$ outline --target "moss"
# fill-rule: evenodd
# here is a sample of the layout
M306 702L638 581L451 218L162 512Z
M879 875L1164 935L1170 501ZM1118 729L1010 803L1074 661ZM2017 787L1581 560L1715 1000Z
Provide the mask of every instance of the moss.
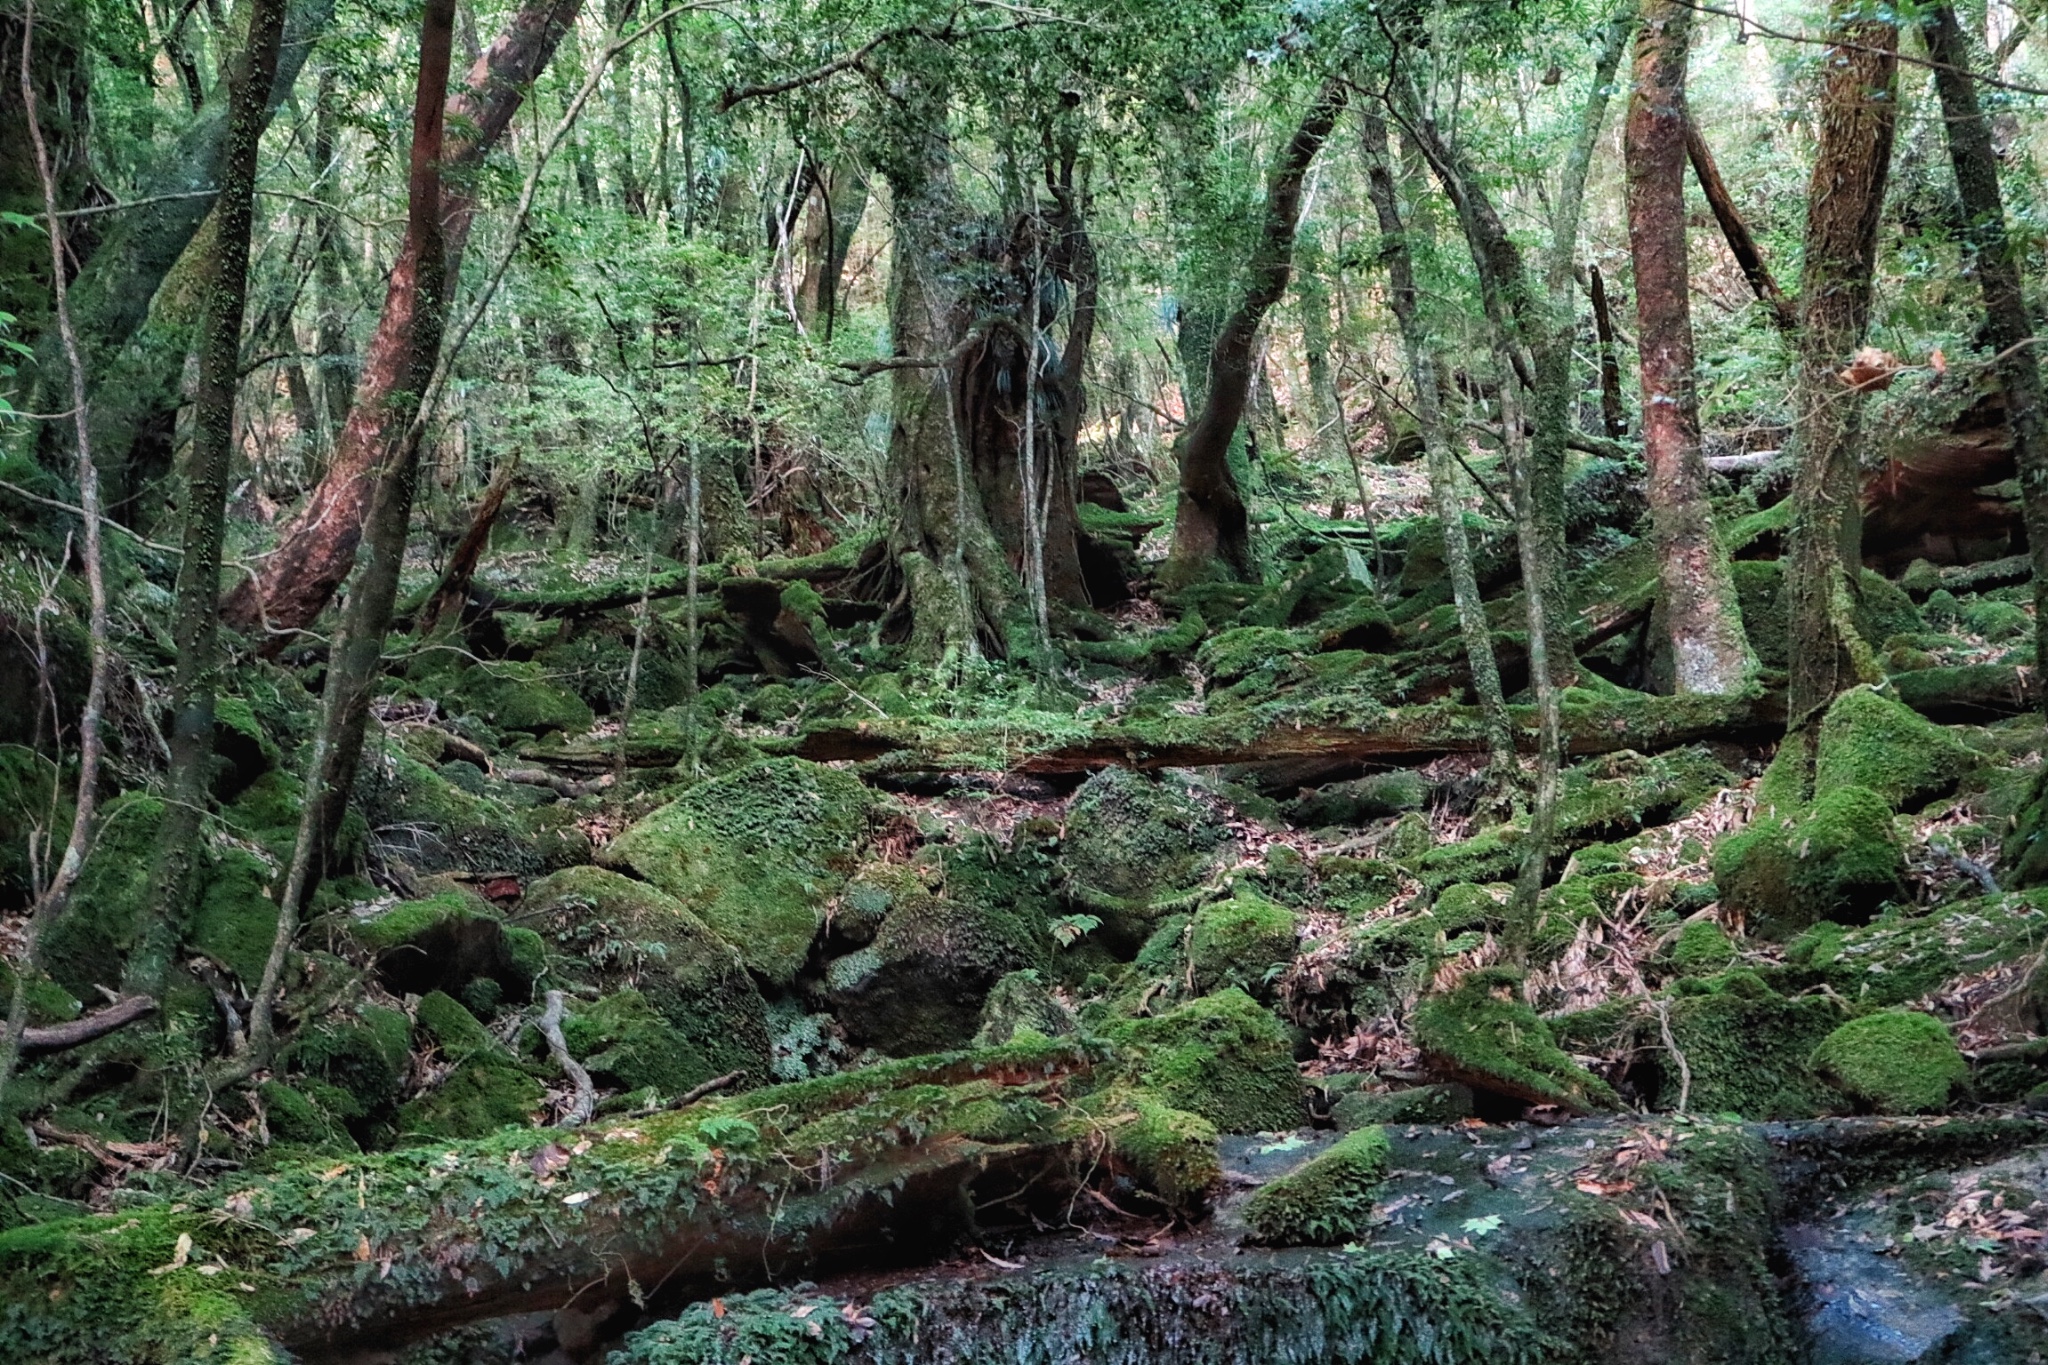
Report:
M1241 891L1232 898L1203 906L1193 917L1188 949L1195 990L1205 993L1231 985L1255 994L1268 993L1279 971L1293 959L1298 945L1294 915L1285 908L1250 891Z
M253 988L260 980L276 933L277 909L268 892L273 870L269 864L240 848L221 849L207 860L187 935L188 945L232 971L246 986Z
M759 1080L767 1077L770 1052L766 1002L738 953L677 899L651 886L599 867L568 868L528 887L520 918L541 930L561 955L557 967L571 979L606 995L632 985L717 1076L736 1070Z
M1968 1078L1968 1068L1946 1026L1928 1014L1903 1010L1886 1010L1850 1021L1830 1033L1813 1052L1813 1064L1850 1096L1884 1114L1930 1113L1945 1107L1952 1092Z
M561 730L575 733L587 730L595 719L587 703L571 691L550 681L539 664L495 662L487 665L473 665L465 669L456 682L457 695L496 728L540 734Z
M1892 809L1880 795L1866 788L1847 786L1824 792L1806 813L1797 817L1767 816L1758 818L1748 829L1723 839L1714 851L1714 876L1725 905L1743 918L1751 931L1767 937L1787 938L1818 920L1865 921L1886 901L1904 894L1904 854L1892 825Z
M441 991L433 991L422 997L415 1009L417 1029L437 1047L443 1059L450 1062L459 1062L474 1056L492 1054L504 1054L504 1050L486 1031L481 1023L461 1002Z
M1455 1083L1425 1085L1383 1093L1356 1092L1342 1096L1333 1106L1332 1116L1338 1128L1348 1131L1374 1125L1425 1124L1448 1124L1473 1115L1474 1097L1470 1087Z
M1253 1240L1270 1245L1335 1245L1360 1239L1373 1222L1375 1196L1389 1165L1389 1145L1383 1129L1372 1125L1351 1131L1300 1167L1258 1189L1245 1204L1242 1216Z
M1827 984L1846 999L1864 1006L1894 1006L1938 992L1945 983L1967 975L1976 975L2037 951L2048 938L2048 889L2023 893L2007 893L1961 902L1924 913L1895 910L1861 927L1819 924L1788 943L1785 956L1793 968Z
M1199 1215L1222 1178L1215 1125L1205 1118L1171 1107L1143 1091L1120 1091L1112 1093L1099 1108L1112 1128L1109 1148L1115 1161L1174 1214L1184 1216Z
M1762 668L1782 672L1788 665L1789 627L1782 596L1783 576L1781 563L1774 560L1736 560L1729 565L1736 589L1745 632Z
M995 983L984 1002L973 1045L979 1047L1000 1045L1012 1041L1020 1032L1029 1031L1044 1037L1063 1037L1077 1032L1078 1024L1073 1012L1051 994L1037 970L1025 969L1006 974Z
M1475 1087L1540 1104L1552 1104L1580 1111L1617 1106L1618 1100L1609 1085L1582 1068L1556 1045L1549 1027L1522 999L1520 974L1504 969L1489 969L1470 973L1450 992L1427 997L1418 1004L1413 1019L1414 1037L1436 1071Z
M741 953L749 968L772 984L787 985L806 961L832 898L842 886L867 835L875 797L852 775L799 759L773 759L706 781L624 832L605 849L600 860L608 867L633 871L671 895Z
M281 758L280 751L263 726L249 702L239 697L224 696L216 698L214 717L214 743L215 769L211 786L216 800L230 801L264 773L276 768Z
M1911 809L1954 788L1961 775L1976 762L1973 753L1949 732L1870 687L1859 687L1842 694L1830 707L1821 726L1815 773L1815 792L1824 794L1841 786L1872 789L1894 809Z
M1671 947L1670 958L1675 971L1684 976L1707 976L1724 970L1733 964L1738 954L1736 946L1718 922L1712 919L1694 919L1685 924Z
M1091 776L1074 795L1067 811L1062 856L1070 896L1105 915L1113 934L1134 946L1144 938L1146 926L1167 908L1179 908L1222 867L1232 845L1225 821L1180 778L1113 767Z
M288 1070L324 1081L330 1098L322 1101L340 1120L362 1120L388 1108L396 1099L410 1056L412 1023L401 1011L365 1004L350 1014L336 1014L302 1027L282 1051L281 1062Z
M1883 641L1897 635L1922 633L1926 626L1919 609L1900 587L1876 572L1865 569L1859 573L1855 619L1858 631L1866 641Z
M31 859L31 849L40 841L46 849L61 849L71 818L70 804L57 792L57 768L48 758L22 745L0 744L0 902L25 905L33 896L32 882L37 860L47 867L49 858Z
M641 993L627 989L580 1008L565 1020L563 1033L570 1050L602 1083L626 1090L652 1089L671 1099L722 1073L695 1043L676 1030Z
M501 1128L528 1126L546 1094L539 1082L512 1064L479 1057L460 1063L435 1089L408 1102L398 1112L397 1127L402 1136L417 1139L458 1139L483 1137Z
M43 965L51 978L80 999L97 998L95 986L119 987L127 954L145 923L158 833L166 806L156 797L129 792L105 804L90 851L81 870L66 911L44 930L40 945Z
M1788 998L1766 988L1753 973L1736 971L1687 983L1699 993L1678 995L1669 1006L1671 1038L1686 1061L1687 1107L1694 1112L1736 1114L1751 1120L1807 1118L1831 1108L1828 1094L1808 1064L1812 1049L1842 1020L1841 1006L1825 997ZM1673 1057L1659 1055L1656 1107L1676 1108L1681 1093L1681 1071ZM1644 1014L1636 1039L1644 1047L1662 1049L1662 1026Z
M290 1145L341 1151L354 1150L357 1146L344 1127L314 1100L298 1089L279 1081L262 1082L256 1091L265 1111L265 1121L273 1141Z
M1292 823L1313 827L1358 825L1422 808L1427 801L1428 787L1421 775L1410 768L1329 784L1289 804L1287 811Z
M2029 634L2033 626L2032 617L2020 607L2008 602L1993 600L1976 600L1965 605L1960 612L1961 624L1972 633L1994 642L2015 641Z
M1259 672L1276 669L1312 649L1310 642L1299 632L1262 625L1248 625L1222 631L1206 640L1196 652L1196 664L1216 685L1227 686Z
M418 872L465 871L476 873L530 875L587 857L588 841L548 824L543 811L521 812L491 797L474 795L451 782L435 768L397 750L387 750L377 762L367 753L355 794L376 845L386 857L398 857Z
M1226 1134L1293 1129L1303 1120L1303 1093L1289 1038L1279 1022L1242 991L1231 989L1193 1000L1161 1016L1124 1022L1109 1029L1111 1039L1126 1051L1131 1079L1169 1106L1202 1116Z

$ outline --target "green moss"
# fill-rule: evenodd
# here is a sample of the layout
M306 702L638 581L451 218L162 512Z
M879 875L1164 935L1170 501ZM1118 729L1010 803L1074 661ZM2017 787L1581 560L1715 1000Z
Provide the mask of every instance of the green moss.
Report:
M409 1061L412 1023L401 1011L365 1004L350 1014L335 1014L303 1027L282 1051L281 1062L289 1070L311 1076L326 1084L331 1099L322 1101L338 1118L351 1121L366 1118L388 1108L395 1101Z
M1287 810L1291 822L1312 827L1357 825L1423 808L1429 791L1422 776L1412 769L1399 769L1326 785L1288 805Z
M204 869L187 936L189 946L228 968L251 989L260 981L276 931L277 907L270 897L271 865L244 850L230 847L213 854Z
M1773 815L1761 816L1747 829L1723 839L1714 852L1714 876L1726 907L1743 916L1751 931L1767 937L1787 938L1818 920L1867 920L1883 902L1903 895L1904 854L1892 825L1892 810L1883 797L1866 788L1847 786L1825 792L1805 814L1792 818Z
M1732 965L1738 954L1736 946L1717 921L1710 919L1696 919L1686 922L1670 949L1670 956L1673 967L1679 974L1687 976L1705 976L1720 972Z
M1427 997L1418 1004L1413 1019L1414 1037L1436 1071L1467 1084L1534 1103L1553 1104L1580 1111L1618 1106L1618 1099L1606 1083L1583 1069L1556 1045L1548 1025L1522 1000L1520 974L1504 969L1489 969L1468 974L1451 992Z
M578 733L589 728L594 718L589 705L571 691L552 682L537 663L494 662L487 665L473 665L465 669L456 682L457 695L497 729L543 734L557 730Z
M614 869L629 869L673 896L739 952L749 968L771 983L786 986L804 964L831 900L856 862L876 802L853 775L797 759L773 759L704 782L623 833L605 849L600 861Z
M1976 761L1971 751L1947 731L1871 687L1859 687L1842 694L1830 707L1821 726L1815 774L1815 792L1824 794L1839 787L1860 787L1874 791L1894 809L1911 809L1954 788L1957 781Z
M1205 993L1231 985L1255 994L1268 993L1279 971L1292 960L1298 947L1294 915L1285 908L1250 891L1241 891L1232 898L1203 906L1194 914L1189 942L1189 955L1196 990Z
M480 1138L504 1127L527 1127L546 1093L538 1081L510 1063L479 1057L461 1063L433 1090L405 1104L398 1113L397 1128L403 1136L418 1139L449 1139Z
M1109 1029L1111 1039L1126 1051L1131 1079L1169 1106L1202 1116L1226 1134L1293 1129L1303 1120L1303 1093L1290 1039L1277 1020L1242 991L1231 989L1190 1001L1159 1017L1126 1021Z
M257 1092L265 1112L266 1125L274 1142L306 1147L344 1151L355 1149L356 1144L342 1125L314 1100L298 1089L272 1079L261 1084Z
M477 1055L504 1054L504 1049L488 1034L479 1020L459 1001L441 991L433 991L422 997L415 1009L417 1027L438 1049L443 1059L450 1062L459 1062Z
M1231 847L1229 832L1214 808L1197 797L1183 779L1114 767L1091 776L1077 791L1067 810L1062 856L1070 896L1105 916L1112 935L1133 944L1143 940L1148 924L1166 909L1181 908L1222 865Z
M600 867L582 867L562 870L528 887L520 918L541 930L561 955L558 970L606 995L632 985L716 1076L736 1070L752 1078L766 1079L770 1048L766 1002L738 953L679 901L656 888Z
M1930 1113L1945 1107L1952 1092L1968 1078L1968 1068L1946 1026L1928 1014L1903 1010L1886 1010L1850 1021L1830 1033L1813 1052L1813 1064L1850 1096L1884 1114Z
M2034 624L2032 618L2020 607L2008 602L1981 599L1967 603L1960 611L1961 624L1972 633L1994 642L2015 641L2029 634Z
M44 930L40 945L44 967L52 979L79 998L98 998L94 986L119 987L127 954L145 924L158 832L166 808L160 799L139 793L127 793L104 805L93 844L81 870L66 911Z
M528 875L587 858L588 839L547 822L548 808L523 813L496 799L467 792L432 767L398 750L389 750L376 762L367 753L356 791L372 836L389 856L398 856L420 872L459 870L479 873Z
M1218 1129L1207 1119L1166 1105L1144 1091L1113 1092L1098 1108L1112 1126L1110 1145L1112 1158L1175 1215L1190 1216L1200 1213L1223 1176L1217 1150Z
M1894 911L1860 927L1819 924L1786 945L1787 961L1860 1006L1898 1005L1935 993L1947 982L1986 971L2038 951L2048 940L2048 888L2024 893L2007 893L1965 901L1925 912Z
M1736 560L1729 565L1737 592L1742 619L1751 646L1764 670L1783 671L1788 665L1789 626L1783 603L1783 576L1781 564L1774 560Z
M1687 1062L1683 1073L1672 1056L1658 1056L1657 1107L1676 1108L1685 1079L1690 1081L1685 1107L1695 1112L1737 1114L1751 1120L1807 1118L1831 1108L1829 1094L1813 1073L1809 1061L1813 1047L1842 1021L1842 1009L1835 1001L1819 996L1788 998L1766 988L1753 972L1731 971L1720 977L1687 982L1690 993L1677 996L1669 1006L1671 1039ZM1638 1042L1646 1048L1663 1048L1662 1025L1645 1014L1639 1017Z
M979 1047L1000 1045L1011 1041L1021 1032L1028 1031L1047 1038L1069 1036L1078 1030L1078 1023L1072 1011L1051 994L1037 970L1025 969L1008 973L997 981L984 1001L973 1045Z
M1264 625L1246 625L1222 631L1206 640L1196 652L1196 664L1218 686L1227 686L1259 672L1276 669L1312 649L1311 643L1299 632Z
M1332 1109L1332 1116L1338 1128L1348 1131L1373 1125L1424 1124L1448 1124L1473 1115L1474 1097L1470 1087L1455 1083L1425 1085L1383 1093L1353 1092L1338 1099Z
M60 849L68 832L71 813L69 803L57 794L56 766L46 757L18 744L0 745L0 898L11 904L25 904L33 897L32 875L39 860L46 867L50 860L46 855L32 861L31 850L38 843L45 849Z
M1350 1132L1300 1167L1258 1189L1245 1204L1242 1216L1253 1240L1270 1245L1335 1245L1360 1239L1373 1222L1374 1197L1387 1172L1389 1145L1383 1129L1370 1125Z

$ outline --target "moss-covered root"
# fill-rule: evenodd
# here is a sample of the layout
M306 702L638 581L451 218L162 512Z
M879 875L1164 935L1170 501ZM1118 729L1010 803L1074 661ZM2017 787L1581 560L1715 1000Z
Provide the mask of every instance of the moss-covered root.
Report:
M992 1178L1011 1190L1078 1167L1094 1130L1063 1101L1062 1086L1092 1069L1085 1050L1043 1042L903 1061L555 1137L526 1130L342 1161L330 1158L222 1181L211 1191L144 1211L42 1224L0 1234L0 1336L9 1357L61 1365L137 1365L264 1359L252 1325L286 1350L386 1346L472 1320L557 1307L575 1296L710 1294L767 1265L791 1273L843 1249L958 1221L970 1183Z
M1855 1100L1882 1114L1910 1114L1934 1112L1946 1106L1953 1090L1968 1078L1969 1068L1945 1025L1928 1014L1905 1010L1886 1010L1850 1021L1830 1033L1813 1053L1813 1066Z
M1433 1071L1478 1089L1540 1105L1554 1105L1578 1112L1617 1107L1620 1101L1608 1084L1581 1067L1556 1045L1549 1027L1522 998L1520 973L1495 967L1469 974L1450 992L1427 998L1418 1005L1413 1021L1415 1037Z
M1302 1166L1262 1187L1247 1201L1242 1214L1251 1240L1268 1245L1338 1245L1361 1238L1372 1221L1374 1196L1386 1173L1390 1148L1383 1129L1373 1125L1350 1132Z

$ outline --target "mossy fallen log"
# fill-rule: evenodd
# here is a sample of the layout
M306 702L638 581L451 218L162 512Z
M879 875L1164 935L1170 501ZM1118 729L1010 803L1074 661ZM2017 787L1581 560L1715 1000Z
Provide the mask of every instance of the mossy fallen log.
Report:
M471 588L472 598L493 610L523 612L546 618L590 616L631 606L643 599L662 600L686 595L690 589L690 570L686 565L663 559L645 572L591 582L528 588L494 587L479 583ZM850 541L814 555L760 560L743 573L718 562L697 567L697 591L709 607L718 600L721 586L727 579L756 578L786 583L804 580L815 587L835 584L853 572L868 542Z
M1248 764L1307 759L1417 763L1448 753L1485 753L1487 746L1483 717L1477 707L1436 703L1388 709L1346 720L1292 713L1283 704L1215 715L1098 726L1033 716L960 721L882 718L822 721L787 741L764 743L816 761L870 761L891 771L981 769L1048 775L1082 773L1110 767L1155 768ZM1705 740L1772 732L1783 720L1769 696L1698 697L1603 696L1577 693L1563 714L1566 750L1577 757L1633 750L1646 753ZM1519 746L1533 752L1538 734L1533 707L1512 707Z
M1956 722L2020 715L2040 706L2041 682L2032 669L2013 665L1987 663L1918 669L1892 674L1889 685L1898 699L1917 712L1939 721Z
M677 1302L818 1265L884 1259L969 1229L973 1206L1065 1168L1090 1128L1063 1105L1063 1087L1092 1070L1085 1048L1040 1042L909 1060L704 1103L688 1110L563 1132L511 1129L487 1138L224 1178L211 1191L119 1214L39 1224L0 1234L0 1335L13 1359L134 1365L204 1360L246 1362L337 1358L360 1345L390 1346L484 1317L629 1297Z

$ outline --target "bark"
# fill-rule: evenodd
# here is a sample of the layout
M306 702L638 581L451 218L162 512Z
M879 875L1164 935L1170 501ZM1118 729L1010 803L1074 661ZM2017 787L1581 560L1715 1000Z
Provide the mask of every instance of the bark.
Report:
M430 263L417 258L415 236L409 232L390 276L383 310L364 359L351 407L326 472L307 503L281 533L277 549L229 595L222 610L241 629L262 629L278 645L315 620L352 567L387 449L411 424L424 389L405 390L423 295L418 284L425 270L454 280L478 204L473 179L574 20L581 0L525 0L506 30L472 67L464 87L449 100L443 115L457 131L445 157L449 184L440 239L444 257ZM437 334L444 324L447 301L437 290L433 303L443 314L430 321Z
M327 206L342 192L340 155L337 138L335 68L331 62L320 71L315 118L314 159L318 172L313 193L324 205L315 210L316 235L314 244L316 304L318 311L315 333L320 397L325 425L319 440L328 448L345 424L355 384L343 311L344 280L342 258L347 246L339 213ZM316 475L324 460L311 465Z
M420 434L416 402L431 380L439 354L445 313L446 255L443 185L448 76L453 36L454 0L428 0L423 18L409 162L407 231L400 261L413 261L403 348L391 348L395 394L410 395L401 426L392 413L375 468L375 490L367 522L367 555L353 585L332 653L322 696L321 721L307 769L299 831L279 902L277 931L251 1011L250 1046L236 1068L244 1072L267 1065L274 1045L274 1010L285 964L303 905L324 874L354 780L397 590L416 483ZM351 426L366 407L360 394Z
M1974 55L1951 3L1939 3L1923 21L1923 33L1933 61L1951 159L1966 222L1964 243L1985 305L1984 339L1997 355L1997 379L2004 392L2032 562L2036 620L2048 620L2048 412L2033 338L2034 328L2024 294L2019 257L2007 229L1991 126L1982 110L1969 72ZM2036 666L2048 677L2048 631L2036 630Z
M1857 456L1862 401L1838 376L1864 338L1869 318L1878 229L1896 120L1896 26L1843 0L1834 7L1833 34L1821 100L1818 147L1810 184L1801 289L1802 312L1793 399L1800 460L1794 478L1795 517L1787 541L1787 580L1790 660L1788 726L1810 757L1819 719L1838 692L1875 676L1875 665L1853 622L1861 532Z
M515 451L502 461L478 506L464 535L452 553L448 564L422 611L418 627L419 635L431 634L452 613L458 614L468 601L475 573L488 546L491 533L520 464Z
M59 1025L26 1028L22 1033L21 1050L24 1054L43 1054L71 1049L112 1033L154 1012L157 1008L156 1000L147 996L130 996L102 1010Z
M1635 78L1624 138L1629 236L1635 277L1644 458L1648 468L1647 492L1660 568L1662 628L1669 651L1669 690L1678 693L1724 694L1742 688L1757 666L1742 625L1734 584L1705 493L1706 472L1700 441L1684 198L1686 107L1685 83L1692 11L1680 0L1650 0L1636 38Z
M188 914L192 874L211 783L216 692L219 683L218 604L227 500L235 441L243 321L246 309L258 154L267 117L264 100L275 78L287 0L252 0L245 50L228 76L230 114L217 181L220 188L212 240L215 246L202 330L192 440L185 471L182 548L173 619L176 658L170 701L168 798L152 872L153 919L129 964L126 984L132 992L158 995Z
M1490 760L1496 785L1507 786L1515 775L1512 734L1497 661L1478 584L1443 417L1435 357L1418 311L1416 286L1406 227L1400 215L1385 123L1376 110L1360 108L1360 125L1368 172L1368 187L1381 235L1381 254L1389 273L1389 302L1402 337L1433 496L1444 541L1444 553L1476 700L1485 719Z
M1758 300L1766 306L1779 330L1790 336L1798 330L1797 311L1792 301L1783 294L1721 177L1710 150L1696 122L1686 114L1684 132L1686 155L1728 246Z
M1258 332L1267 311L1284 295L1289 280L1304 178L1347 101L1348 85L1335 79L1323 86L1272 167L1258 242L1253 249L1245 294L1218 333L1209 353L1205 401L1178 443L1179 491L1171 553L1162 577L1169 583L1186 583L1219 571L1241 579L1252 575L1248 512L1228 459L1249 401Z
M1620 369L1610 303L1603 274L1596 263L1588 267L1589 296L1594 316L1598 349L1603 426L1607 437L1616 440L1627 435L1628 423L1622 397Z

